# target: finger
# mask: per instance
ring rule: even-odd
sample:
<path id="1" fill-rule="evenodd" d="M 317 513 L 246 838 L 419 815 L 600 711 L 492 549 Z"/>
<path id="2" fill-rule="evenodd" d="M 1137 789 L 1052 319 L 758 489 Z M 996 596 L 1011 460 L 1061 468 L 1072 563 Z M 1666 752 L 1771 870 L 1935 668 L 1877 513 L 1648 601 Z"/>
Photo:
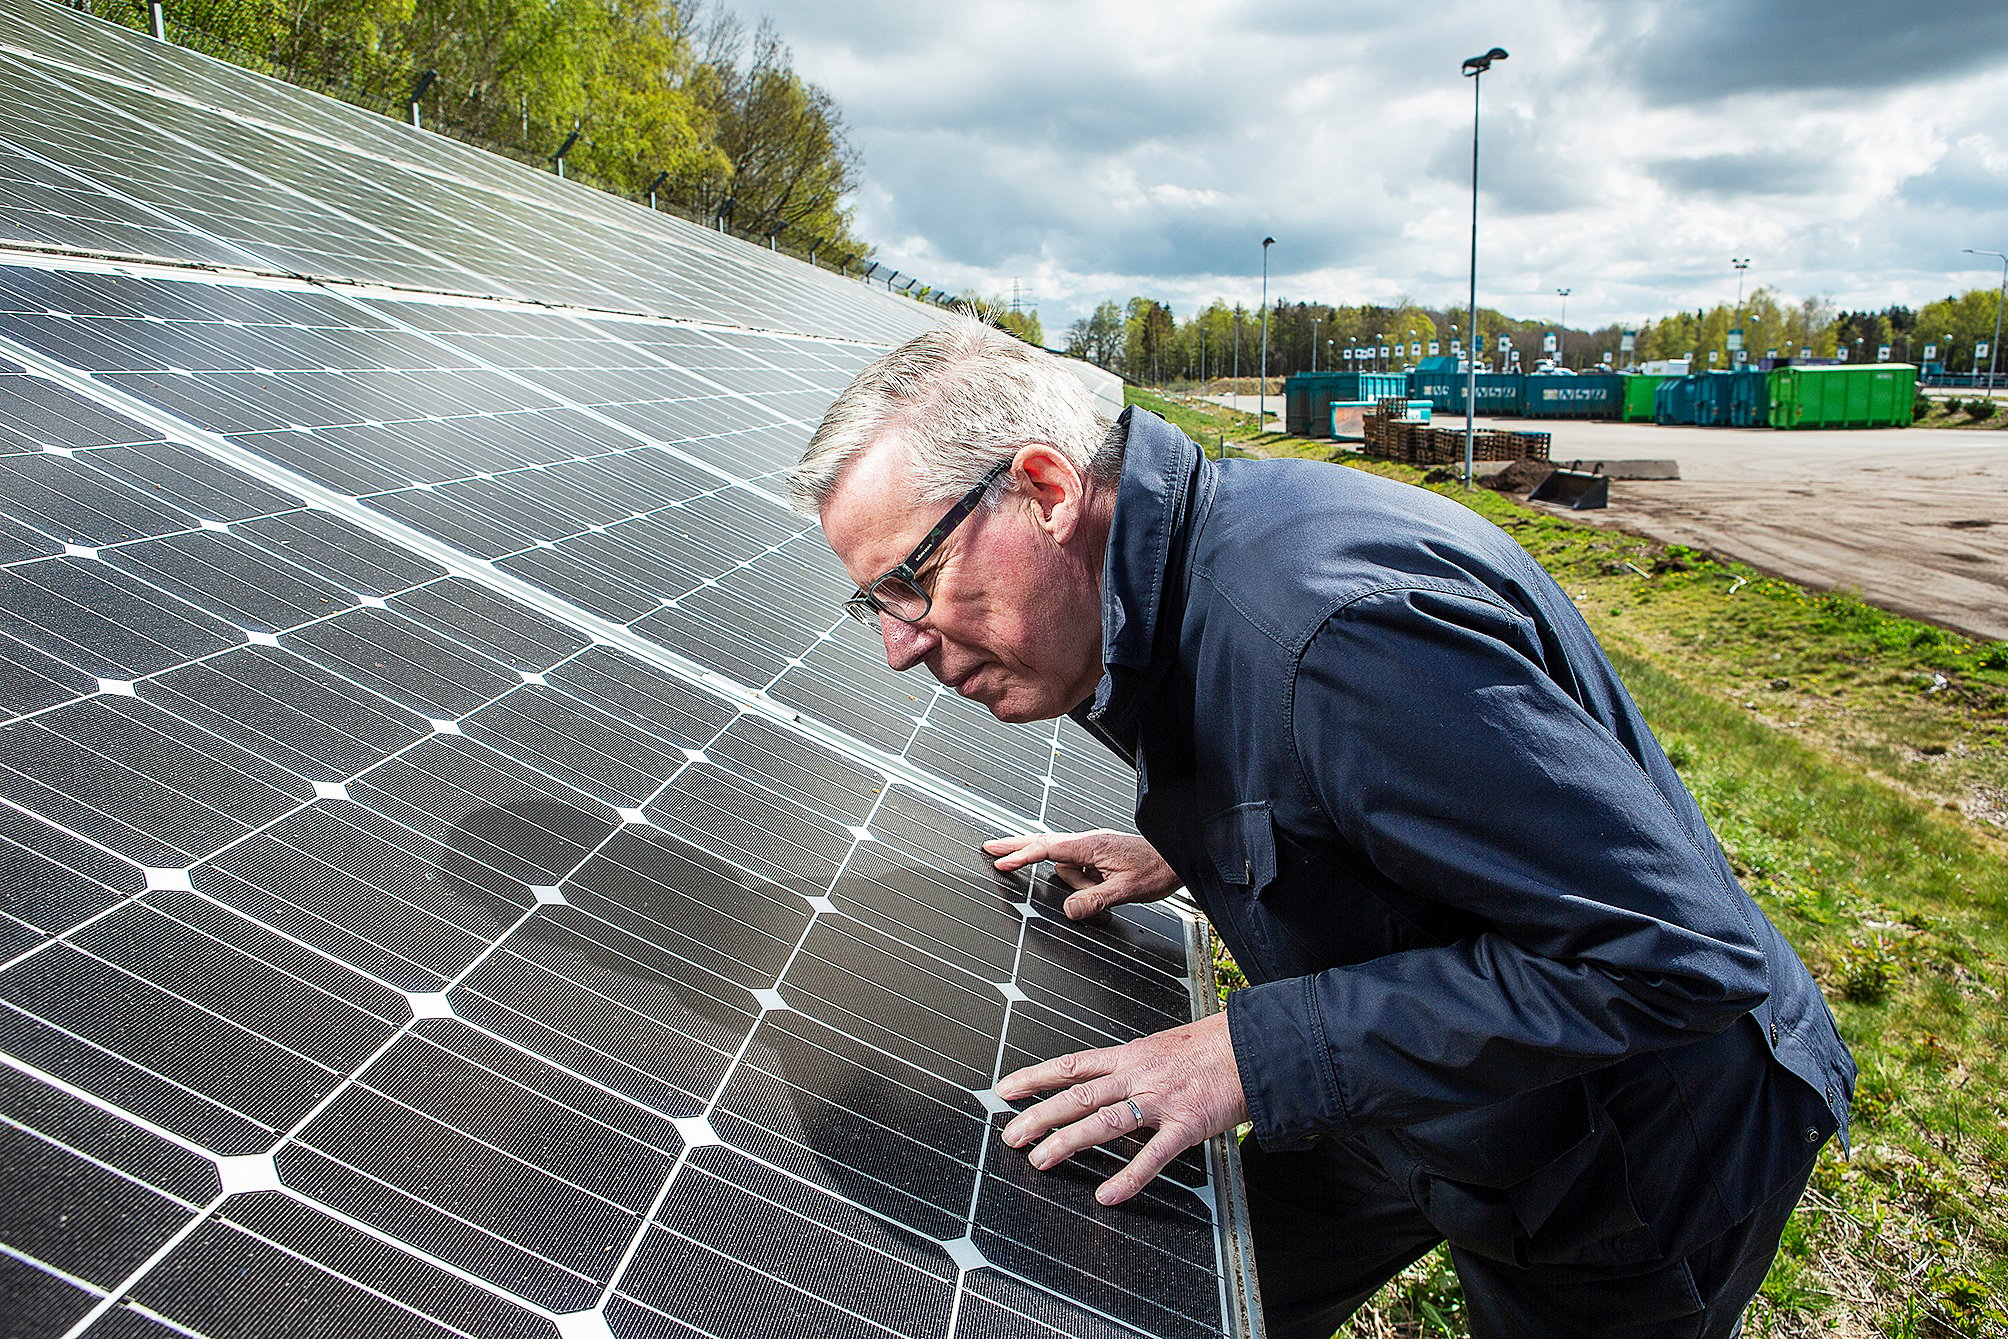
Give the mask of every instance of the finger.
<path id="1" fill-rule="evenodd" d="M 1056 862 L 1054 866 L 1055 873 L 1059 879 L 1075 890 L 1091 888 L 1102 882 L 1104 877 L 1098 870 L 1070 863 Z"/>
<path id="2" fill-rule="evenodd" d="M 1098 1105 L 1081 1118 L 1054 1130 L 1029 1154 L 1029 1161 L 1039 1170 L 1049 1170 L 1081 1151 L 1137 1131 L 1142 1123 L 1133 1112 L 1129 1102 L 1119 1099 Z"/>
<path id="3" fill-rule="evenodd" d="M 1058 1128 L 1089 1118 L 1100 1109 L 1122 1102 L 1125 1085 L 1117 1078 L 1105 1076 L 1066 1089 L 1026 1109 L 1008 1123 L 1003 1132 L 1004 1142 L 1013 1147 L 1026 1147 Z M 1127 1119 L 1129 1109 L 1125 1106 L 1121 1109 Z"/>
<path id="4" fill-rule="evenodd" d="M 1097 847 L 1090 834 L 1066 834 L 1042 833 L 1020 839 L 998 839 L 1019 841 L 1016 848 L 995 861 L 996 868 L 1002 873 L 1045 860 L 1088 866 L 1093 865 Z"/>
<path id="5" fill-rule="evenodd" d="M 1132 1198 L 1153 1180 L 1173 1158 L 1197 1142 L 1175 1127 L 1166 1126 L 1160 1128 L 1122 1170 L 1104 1182 L 1096 1191 L 1096 1201 L 1106 1206 L 1113 1206 Z"/>
<path id="6" fill-rule="evenodd" d="M 1072 1053 L 1017 1070 L 999 1080 L 995 1090 L 1001 1099 L 1012 1101 L 1106 1075 L 1113 1070 L 1115 1053 L 1119 1048 Z"/>

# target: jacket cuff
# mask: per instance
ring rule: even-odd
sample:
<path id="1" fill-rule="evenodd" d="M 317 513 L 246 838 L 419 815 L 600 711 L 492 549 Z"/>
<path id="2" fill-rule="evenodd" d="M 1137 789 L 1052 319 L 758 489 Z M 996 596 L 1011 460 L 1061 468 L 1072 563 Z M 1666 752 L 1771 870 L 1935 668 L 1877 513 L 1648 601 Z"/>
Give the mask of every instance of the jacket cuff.
<path id="1" fill-rule="evenodd" d="M 1304 1148 L 1320 1135 L 1342 1132 L 1350 1125 L 1314 990 L 1314 977 L 1306 976 L 1243 988 L 1230 994 L 1226 1006 L 1231 1045 L 1256 1139 L 1267 1151 L 1292 1151 Z"/>

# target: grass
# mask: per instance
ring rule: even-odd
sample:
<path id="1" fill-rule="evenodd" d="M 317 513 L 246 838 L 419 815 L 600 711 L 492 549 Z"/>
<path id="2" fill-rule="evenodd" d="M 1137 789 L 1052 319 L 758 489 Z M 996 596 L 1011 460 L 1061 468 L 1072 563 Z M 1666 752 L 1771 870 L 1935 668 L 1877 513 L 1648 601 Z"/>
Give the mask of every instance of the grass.
<path id="1" fill-rule="evenodd" d="M 1696 551 L 1574 521 L 1479 488 L 1468 495 L 1448 480 L 1429 485 L 1472 506 L 1511 532 L 1574 597 L 1702 807 L 1740 876 L 1818 978 L 1861 1067 L 1852 1158 L 1827 1150 L 1748 1323 L 1752 1336 L 2008 1336 L 2008 1009 L 2008 643 L 1981 643 L 1874 608 L 1851 594 L 1819 594 Z M 1438 1253 L 1403 1274 L 1353 1324 L 1351 1334 L 1379 1337 L 1466 1334 L 1454 1276 Z M 1269 436 L 1264 452 L 1331 458 L 1331 445 Z M 1421 484 L 1424 472 L 1349 456 L 1344 463 Z"/>
<path id="2" fill-rule="evenodd" d="M 1179 395 L 1125 384 L 1125 403 L 1149 409 L 1184 432 L 1211 455 L 1248 455 L 1245 444 L 1263 436 L 1254 414 L 1233 410 L 1192 395 Z M 1281 402 L 1278 396 L 1277 407 L 1280 412 Z M 1248 392 L 1254 393 L 1252 381 Z"/>
<path id="3" fill-rule="evenodd" d="M 1929 411 L 1914 422 L 1917 427 L 1990 431 L 2008 429 L 2008 399 L 1992 400 L 1982 395 L 1955 395 L 1942 398 L 1928 398 Z M 1982 406 L 1977 414 L 1968 408 L 1969 404 Z M 1948 409 L 1953 405 L 1959 406 L 1956 410 Z"/>

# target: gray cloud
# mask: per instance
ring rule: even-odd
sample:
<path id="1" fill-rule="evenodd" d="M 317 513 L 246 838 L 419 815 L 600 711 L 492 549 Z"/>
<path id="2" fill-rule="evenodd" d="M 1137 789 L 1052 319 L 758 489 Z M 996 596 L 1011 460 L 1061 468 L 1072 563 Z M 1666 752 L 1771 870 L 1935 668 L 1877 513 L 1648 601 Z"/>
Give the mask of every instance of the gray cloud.
<path id="1" fill-rule="evenodd" d="M 1384 301 L 1401 291 L 1432 305 L 1463 301 L 1472 94 L 1458 60 L 1495 43 L 1514 53 L 1485 83 L 1480 300 L 1539 316 L 1556 286 L 1572 286 L 1571 323 L 1629 320 L 1734 297 L 1728 255 L 1759 256 L 1750 280 L 1855 306 L 1934 297 L 1968 270 L 1958 246 L 1985 243 L 2008 205 L 1995 127 L 2008 112 L 2008 91 L 1975 77 L 2008 49 L 2008 0 L 1950 0 L 1931 12 L 1896 12 L 1858 0 L 1524 0 L 1461 0 L 1420 8 L 1401 0 L 1262 0 L 1231 7 L 1185 0 L 1021 0 L 1013 6 L 907 6 L 903 0 L 771 0 L 802 73 L 828 87 L 845 110 L 866 163 L 859 226 L 888 262 L 931 282 L 998 292 L 1025 278 L 1053 331 L 1108 297 L 1161 296 L 1183 313 L 1213 296 L 1254 301 L 1262 235 L 1275 235 L 1270 293 L 1309 300 Z"/>
<path id="2" fill-rule="evenodd" d="M 1990 145 L 1993 154 L 1983 153 L 1979 136 L 1954 146 L 1927 170 L 1905 181 L 1898 194 L 1902 203 L 1927 208 L 1987 211 L 1997 213 L 2008 210 L 2008 153 L 2002 146 Z"/>
<path id="3" fill-rule="evenodd" d="M 1950 78 L 1996 65 L 2008 50 L 2008 6 L 1997 0 L 1938 0 L 1926 5 L 1892 5 L 1886 0 L 1677 0 L 1627 0 L 1604 11 L 1605 37 L 1618 54 L 1618 70 L 1654 104 L 1682 104 L 1756 93 L 1830 91 L 1859 95 Z"/>
<path id="4" fill-rule="evenodd" d="M 1718 197 L 1816 194 L 1830 185 L 1834 174 L 1830 164 L 1807 151 L 1765 149 L 1738 153 L 1720 153 L 1692 157 L 1659 159 L 1646 165 L 1646 172 L 1672 191 Z"/>

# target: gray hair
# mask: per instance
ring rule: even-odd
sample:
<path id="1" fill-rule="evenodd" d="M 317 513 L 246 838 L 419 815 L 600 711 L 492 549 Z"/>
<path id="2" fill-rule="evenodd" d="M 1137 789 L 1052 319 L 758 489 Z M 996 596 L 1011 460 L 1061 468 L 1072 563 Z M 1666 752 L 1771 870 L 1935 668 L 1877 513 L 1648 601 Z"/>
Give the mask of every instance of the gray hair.
<path id="1" fill-rule="evenodd" d="M 833 402 L 785 482 L 789 503 L 807 515 L 818 515 L 850 465 L 890 432 L 902 443 L 916 479 L 916 501 L 954 499 L 972 488 L 994 464 L 1028 443 L 1049 444 L 1095 484 L 1113 486 L 1120 476 L 1123 438 L 1096 410 L 1083 384 L 1060 360 L 966 314 L 957 313 L 943 326 L 917 336 L 868 365 Z"/>

